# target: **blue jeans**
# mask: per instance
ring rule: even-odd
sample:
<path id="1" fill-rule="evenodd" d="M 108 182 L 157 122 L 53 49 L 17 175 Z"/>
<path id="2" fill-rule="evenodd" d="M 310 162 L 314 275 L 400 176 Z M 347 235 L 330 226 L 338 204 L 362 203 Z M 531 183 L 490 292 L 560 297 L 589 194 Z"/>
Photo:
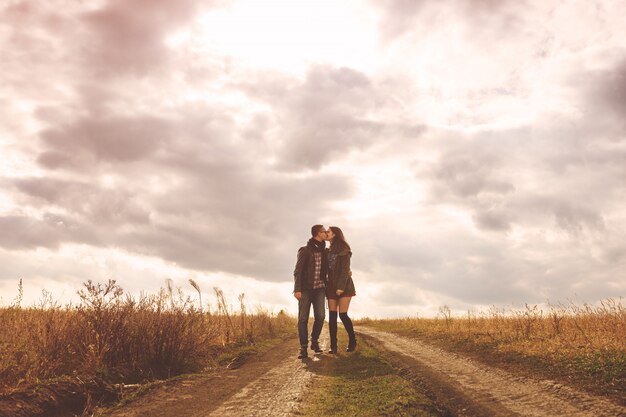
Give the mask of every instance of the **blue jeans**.
<path id="1" fill-rule="evenodd" d="M 311 305 L 313 305 L 314 318 L 314 322 L 311 334 L 311 341 L 317 341 L 322 330 L 325 318 L 325 291 L 324 287 L 319 289 L 307 290 L 302 290 L 302 295 L 298 305 L 299 310 L 298 315 L 298 333 L 301 347 L 307 347 L 308 343 L 308 323 Z"/>

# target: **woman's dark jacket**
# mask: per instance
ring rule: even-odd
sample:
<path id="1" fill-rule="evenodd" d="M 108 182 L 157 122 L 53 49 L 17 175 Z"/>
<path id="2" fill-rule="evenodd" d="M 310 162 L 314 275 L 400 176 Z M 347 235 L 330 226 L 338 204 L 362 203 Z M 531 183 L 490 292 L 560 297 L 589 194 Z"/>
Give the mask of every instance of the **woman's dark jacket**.
<path id="1" fill-rule="evenodd" d="M 327 291 L 333 294 L 338 289 L 343 290 L 345 295 L 355 295 L 355 287 L 351 275 L 351 265 L 350 265 L 352 253 L 348 245 L 343 242 L 338 241 L 332 245 L 329 251 L 329 265 Z"/>
<path id="2" fill-rule="evenodd" d="M 320 242 L 312 238 L 307 243 L 307 245 L 302 247 L 298 250 L 296 265 L 294 271 L 294 292 L 299 292 L 303 290 L 308 290 L 313 289 L 315 274 L 315 264 L 314 253 L 318 252 L 322 254 L 320 277 L 326 286 L 327 284 L 327 273 L 328 269 L 327 254 L 324 241 Z"/>

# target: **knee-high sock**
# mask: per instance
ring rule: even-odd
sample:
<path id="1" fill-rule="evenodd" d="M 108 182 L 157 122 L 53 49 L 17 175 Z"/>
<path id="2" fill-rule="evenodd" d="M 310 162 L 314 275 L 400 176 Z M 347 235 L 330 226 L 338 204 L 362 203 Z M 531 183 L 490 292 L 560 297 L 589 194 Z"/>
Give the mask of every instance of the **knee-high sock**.
<path id="1" fill-rule="evenodd" d="M 347 313 L 348 312 L 343 312 L 345 313 L 340 313 L 339 316 L 351 340 L 354 339 L 354 333 L 353 326 L 352 322 Z"/>
<path id="2" fill-rule="evenodd" d="M 329 327 L 330 339 L 331 347 L 336 347 L 337 345 L 337 322 L 338 312 L 336 311 L 329 311 Z"/>

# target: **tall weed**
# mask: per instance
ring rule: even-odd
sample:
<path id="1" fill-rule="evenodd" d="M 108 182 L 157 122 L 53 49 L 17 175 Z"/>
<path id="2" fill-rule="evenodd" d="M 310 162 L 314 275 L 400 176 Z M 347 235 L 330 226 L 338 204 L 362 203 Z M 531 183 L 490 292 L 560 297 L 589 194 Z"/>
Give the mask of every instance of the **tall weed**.
<path id="1" fill-rule="evenodd" d="M 293 332 L 295 325 L 294 319 L 281 312 L 277 316 L 259 308 L 254 315 L 246 311 L 243 293 L 239 297 L 239 311 L 229 310 L 222 291 L 215 287 L 217 310 L 212 312 L 210 308 L 198 308 L 179 288 L 175 289 L 170 281 L 156 294 L 133 297 L 124 293 L 123 289 L 112 279 L 105 283 L 86 282 L 79 292 L 80 304 L 60 306 L 53 301 L 49 293 L 44 292 L 39 305 L 31 307 L 21 307 L 22 285 L 20 281 L 18 297 L 10 307 L 0 308 L 0 390 L 61 376 L 101 376 L 113 381 L 131 383 L 156 378 L 162 378 L 185 372 L 196 371 L 216 363 L 218 356 L 228 349 Z M 193 281 L 192 286 L 200 294 L 200 287 Z"/>

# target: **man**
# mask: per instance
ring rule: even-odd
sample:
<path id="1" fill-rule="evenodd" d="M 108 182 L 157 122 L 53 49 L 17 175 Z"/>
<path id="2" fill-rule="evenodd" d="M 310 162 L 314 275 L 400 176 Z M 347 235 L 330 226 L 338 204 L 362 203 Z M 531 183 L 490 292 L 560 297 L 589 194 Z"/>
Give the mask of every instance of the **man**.
<path id="1" fill-rule="evenodd" d="M 308 322 L 311 305 L 313 306 L 314 322 L 311 334 L 311 349 L 316 353 L 322 353 L 318 340 L 325 318 L 325 289 L 328 269 L 327 256 L 325 249 L 326 229 L 321 225 L 314 225 L 311 229 L 312 238 L 302 247 L 298 250 L 296 266 L 294 272 L 294 295 L 298 302 L 298 332 L 300 343 L 299 359 L 307 358 L 308 332 Z"/>

